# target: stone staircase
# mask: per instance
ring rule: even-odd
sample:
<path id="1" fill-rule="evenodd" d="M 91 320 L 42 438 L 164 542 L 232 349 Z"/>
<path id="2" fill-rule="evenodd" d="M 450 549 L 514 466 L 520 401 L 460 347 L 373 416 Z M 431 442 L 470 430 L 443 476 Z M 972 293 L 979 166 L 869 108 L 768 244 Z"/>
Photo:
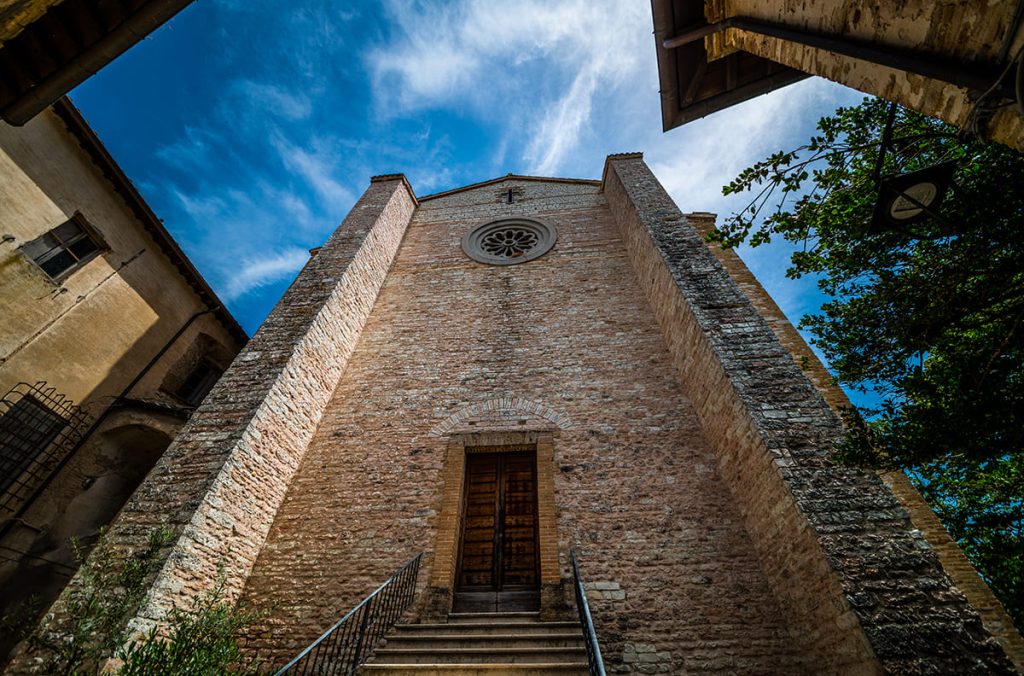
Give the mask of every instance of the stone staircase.
<path id="1" fill-rule="evenodd" d="M 579 622 L 541 622 L 536 612 L 510 613 L 454 613 L 449 615 L 447 623 L 396 625 L 370 659 L 360 670 L 361 674 L 377 676 L 403 675 L 408 676 L 444 675 L 451 674 L 458 676 L 510 674 L 547 675 L 588 674 L 587 658 Z"/>

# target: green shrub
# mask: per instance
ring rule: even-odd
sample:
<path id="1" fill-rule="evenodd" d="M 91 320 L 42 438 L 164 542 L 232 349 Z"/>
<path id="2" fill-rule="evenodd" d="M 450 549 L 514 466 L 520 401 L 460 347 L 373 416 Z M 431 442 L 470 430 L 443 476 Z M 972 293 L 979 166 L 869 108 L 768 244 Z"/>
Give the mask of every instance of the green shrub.
<path id="1" fill-rule="evenodd" d="M 172 609 L 167 619 L 163 636 L 155 627 L 143 640 L 127 644 L 117 655 L 124 663 L 118 673 L 124 676 L 157 676 L 167 674 L 187 674 L 191 676 L 216 675 L 227 673 L 256 673 L 256 663 L 244 661 L 236 642 L 242 630 L 262 618 L 264 613 L 236 609 L 225 601 L 222 581 L 215 589 L 196 598 L 189 610 Z"/>
<path id="2" fill-rule="evenodd" d="M 60 615 L 67 618 L 58 629 L 39 632 L 30 637 L 30 650 L 43 652 L 45 659 L 43 666 L 46 674 L 99 674 L 108 659 L 115 656 L 123 663 L 118 673 L 134 676 L 197 675 L 232 673 L 253 673 L 257 663 L 244 661 L 236 643 L 242 629 L 263 617 L 264 613 L 237 609 L 225 601 L 223 575 L 212 590 L 197 596 L 188 610 L 172 610 L 163 624 L 162 632 L 154 629 L 140 641 L 129 641 L 128 623 L 142 605 L 152 577 L 164 560 L 161 550 L 173 541 L 173 531 L 162 526 L 151 533 L 145 548 L 126 557 L 118 555 L 103 538 L 87 560 L 77 543 L 72 542 L 82 568 L 65 594 L 65 608 Z"/>
<path id="3" fill-rule="evenodd" d="M 173 533 L 165 526 L 151 532 L 145 548 L 126 557 L 118 556 L 103 537 L 89 559 L 74 539 L 72 545 L 81 567 L 65 596 L 66 608 L 62 615 L 68 619 L 58 631 L 38 633 L 29 638 L 32 650 L 43 650 L 46 655 L 45 673 L 58 674 L 97 673 L 106 659 L 113 655 L 127 639 L 126 624 L 143 602 L 148 588 L 147 581 L 162 562 L 160 550 L 172 541 Z"/>

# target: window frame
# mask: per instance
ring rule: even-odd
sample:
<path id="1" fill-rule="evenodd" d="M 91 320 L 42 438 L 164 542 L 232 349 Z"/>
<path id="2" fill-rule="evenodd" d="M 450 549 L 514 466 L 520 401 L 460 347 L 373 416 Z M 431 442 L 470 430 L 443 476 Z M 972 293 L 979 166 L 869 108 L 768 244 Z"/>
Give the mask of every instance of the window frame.
<path id="1" fill-rule="evenodd" d="M 92 260 L 110 251 L 110 247 L 94 226 L 87 220 L 81 212 L 75 212 L 71 217 L 29 241 L 19 246 L 19 252 L 35 267 L 43 273 L 47 279 L 54 283 L 59 284 L 79 270 L 83 268 Z M 75 259 L 75 263 L 55 276 L 50 274 L 35 257 L 26 251 L 26 247 L 46 236 L 51 236 L 57 241 L 61 251 L 66 252 Z M 71 250 L 70 246 L 82 240 L 81 236 L 66 244 L 56 233 L 57 230 L 68 223 L 74 223 L 82 233 L 84 237 L 89 239 L 96 248 L 80 257 Z"/>
<path id="2" fill-rule="evenodd" d="M 202 403 L 223 376 L 225 370 L 205 355 L 191 368 L 173 395 L 191 407 L 196 408 Z M 191 387 L 187 387 L 194 377 L 195 381 L 191 383 Z"/>
<path id="3" fill-rule="evenodd" d="M 17 485 L 23 482 L 23 476 L 65 431 L 71 423 L 69 418 L 54 410 L 43 400 L 31 394 L 25 394 L 8 406 L 4 412 L 0 414 L 0 428 L 9 434 L 0 444 L 0 466 L 7 468 L 10 473 L 6 476 L 0 476 L 0 497 L 15 490 Z"/>

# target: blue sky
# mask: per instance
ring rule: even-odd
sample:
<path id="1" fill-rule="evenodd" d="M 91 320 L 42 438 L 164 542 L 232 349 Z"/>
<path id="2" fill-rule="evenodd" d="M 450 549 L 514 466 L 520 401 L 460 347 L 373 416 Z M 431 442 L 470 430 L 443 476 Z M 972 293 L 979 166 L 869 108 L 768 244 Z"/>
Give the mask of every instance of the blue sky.
<path id="1" fill-rule="evenodd" d="M 662 134 L 650 4 L 643 0 L 384 1 L 347 3 L 327 0 L 199 0 L 76 90 L 72 98 L 175 237 L 245 328 L 254 332 L 308 256 L 342 220 L 373 174 L 404 172 L 420 196 L 509 173 L 599 178 L 606 154 L 639 150 L 683 211 L 710 211 L 725 215 L 744 206 L 744 197 L 723 198 L 720 188 L 744 168 L 773 151 L 792 148 L 808 139 L 819 117 L 862 98 L 857 92 L 814 78 Z M 787 247 L 775 244 L 739 253 L 792 320 L 816 309 L 822 300 L 811 280 L 786 280 Z"/>

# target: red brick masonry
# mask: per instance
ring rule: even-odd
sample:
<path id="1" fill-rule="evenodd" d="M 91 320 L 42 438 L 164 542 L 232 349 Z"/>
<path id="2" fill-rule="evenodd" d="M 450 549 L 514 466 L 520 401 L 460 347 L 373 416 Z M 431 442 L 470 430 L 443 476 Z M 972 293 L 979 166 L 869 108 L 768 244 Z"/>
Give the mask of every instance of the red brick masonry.
<path id="1" fill-rule="evenodd" d="M 1010 663 L 886 485 L 875 474 L 838 466 L 828 458 L 841 430 L 836 417 L 764 319 L 637 155 L 610 156 L 602 182 L 509 177 L 416 200 L 401 175 L 377 178 L 294 284 L 119 517 L 108 538 L 137 547 L 152 527 L 167 520 L 180 535 L 134 626 L 143 630 L 170 606 L 213 584 L 222 565 L 232 593 L 273 610 L 265 625 L 248 638 L 246 647 L 276 665 L 291 657 L 417 551 L 426 552 L 420 583 L 434 601 L 452 574 L 458 457 L 468 440 L 513 440 L 537 445 L 545 603 L 554 612 L 565 610 L 568 548 L 577 548 L 609 671 L 648 673 L 1012 673 Z M 459 241 L 468 230 L 493 219 L 538 216 L 559 232 L 554 250 L 526 264 L 498 267 L 476 263 L 463 254 Z M 60 601 L 49 629 L 59 631 Z"/>

